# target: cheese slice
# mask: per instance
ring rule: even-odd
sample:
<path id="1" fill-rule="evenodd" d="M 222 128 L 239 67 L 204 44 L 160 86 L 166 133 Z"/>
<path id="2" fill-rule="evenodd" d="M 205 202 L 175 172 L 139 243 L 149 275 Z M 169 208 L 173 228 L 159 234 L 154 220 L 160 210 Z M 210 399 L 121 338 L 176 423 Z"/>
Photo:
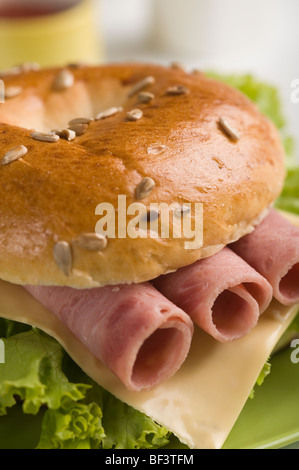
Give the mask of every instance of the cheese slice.
<path id="1" fill-rule="evenodd" d="M 190 352 L 187 359 L 175 376 L 152 391 L 134 392 L 128 391 L 112 373 L 98 360 L 87 349 L 52 313 L 40 304 L 20 286 L 0 281 L 0 317 L 30 324 L 43 330 L 58 340 L 73 359 L 86 373 L 104 388 L 123 401 L 144 413 L 173 432 L 180 440 L 192 448 L 203 449 L 217 449 L 221 448 L 240 413 L 250 393 L 263 366 L 278 341 L 296 315 L 299 306 L 284 307 L 274 300 L 260 319 L 257 326 L 245 337 L 232 343 L 224 344 L 218 342 L 197 328 L 194 335 Z M 299 218 L 295 221 L 299 225 Z"/>

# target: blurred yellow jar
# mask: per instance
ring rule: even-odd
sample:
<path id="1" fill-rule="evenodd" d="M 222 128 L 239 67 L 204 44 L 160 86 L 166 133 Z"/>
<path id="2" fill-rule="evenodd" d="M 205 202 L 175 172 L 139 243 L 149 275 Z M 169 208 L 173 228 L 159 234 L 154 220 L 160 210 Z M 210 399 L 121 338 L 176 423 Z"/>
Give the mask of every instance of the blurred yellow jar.
<path id="1" fill-rule="evenodd" d="M 102 45 L 95 27 L 93 0 L 44 0 L 9 0 L 0 2 L 0 69 L 5 69 L 26 62 L 36 62 L 43 66 L 62 65 L 80 62 L 95 63 L 103 60 Z"/>

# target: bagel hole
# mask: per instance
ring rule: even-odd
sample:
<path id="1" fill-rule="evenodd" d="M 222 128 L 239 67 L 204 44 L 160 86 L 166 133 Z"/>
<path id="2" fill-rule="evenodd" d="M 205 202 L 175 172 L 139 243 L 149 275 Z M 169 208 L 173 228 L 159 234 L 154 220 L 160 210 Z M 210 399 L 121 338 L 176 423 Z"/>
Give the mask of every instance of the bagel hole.
<path id="1" fill-rule="evenodd" d="M 299 263 L 298 263 L 293 266 L 281 280 L 279 286 L 280 293 L 285 297 L 291 302 L 295 302 L 296 303 L 299 299 Z"/>
<path id="2" fill-rule="evenodd" d="M 177 362 L 177 358 L 184 346 L 184 335 L 182 331 L 176 328 L 163 328 L 155 331 L 150 337 L 146 339 L 139 351 L 133 368 L 132 377 L 132 382 L 139 387 L 148 387 L 149 384 L 154 384 L 162 376 L 163 378 L 163 371 L 166 371 L 168 376 L 168 370 Z"/>
<path id="3" fill-rule="evenodd" d="M 218 331 L 225 337 L 238 337 L 248 330 L 250 326 L 253 311 L 251 306 L 248 302 L 238 295 L 228 290 L 224 290 L 217 298 L 212 307 L 212 320 Z"/>

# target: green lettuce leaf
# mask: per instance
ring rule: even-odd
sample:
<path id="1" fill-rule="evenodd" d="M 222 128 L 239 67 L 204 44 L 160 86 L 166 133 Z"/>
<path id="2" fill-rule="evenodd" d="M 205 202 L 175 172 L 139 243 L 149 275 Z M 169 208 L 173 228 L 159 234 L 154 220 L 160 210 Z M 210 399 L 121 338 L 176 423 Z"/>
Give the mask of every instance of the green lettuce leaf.
<path id="1" fill-rule="evenodd" d="M 74 382 L 85 383 L 91 386 L 86 393 L 86 397 L 84 401 L 88 403 L 97 403 L 100 407 L 103 414 L 102 423 L 106 434 L 101 443 L 101 448 L 108 449 L 156 449 L 164 446 L 169 443 L 169 440 L 175 441 L 168 430 L 155 422 L 144 414 L 120 401 L 111 394 L 98 385 L 90 378 L 65 354 L 65 368 L 68 372 L 69 379 Z"/>
<path id="2" fill-rule="evenodd" d="M 35 415 L 41 411 L 44 413 L 42 423 L 40 439 L 36 447 L 40 449 L 113 449 L 154 449 L 162 447 L 169 443 L 170 433 L 145 415 L 118 400 L 95 383 L 71 360 L 57 341 L 37 329 L 32 329 L 28 331 L 5 338 L 5 364 L 0 364 L 0 416 L 6 415 L 8 409 L 14 406 L 21 401 L 23 413 Z M 76 383 L 72 382 L 72 378 L 76 378 Z"/>
<path id="3" fill-rule="evenodd" d="M 255 390 L 256 386 L 261 386 L 264 382 L 265 378 L 270 374 L 271 370 L 271 364 L 269 358 L 268 361 L 264 364 L 263 368 L 260 373 L 257 379 L 255 386 L 252 390 L 249 396 L 250 399 L 253 399 L 255 394 Z"/>
<path id="4" fill-rule="evenodd" d="M 25 324 L 2 318 L 0 318 L 0 338 L 7 338 L 16 334 L 19 333 L 31 330 L 31 326 Z"/>
<path id="5" fill-rule="evenodd" d="M 61 346 L 55 341 L 43 333 L 36 329 L 31 329 L 30 331 L 12 336 L 4 340 L 5 346 L 5 363 L 0 365 L 0 416 L 6 414 L 7 408 L 16 405 L 16 396 L 23 401 L 23 413 L 37 414 L 42 406 L 46 405 L 50 408 L 56 409 L 66 404 L 71 401 L 76 401 L 84 398 L 86 390 L 90 387 L 85 384 L 71 384 L 61 369 L 62 361 L 64 352 Z"/>
<path id="6" fill-rule="evenodd" d="M 103 392 L 103 424 L 107 435 L 103 442 L 103 449 L 109 449 L 113 448 L 118 449 L 157 449 L 162 447 L 169 442 L 170 433 L 167 429 L 159 425 L 145 415 L 131 407 L 126 406 L 109 393 Z"/>
<path id="7" fill-rule="evenodd" d="M 101 447 L 102 440 L 106 437 L 102 424 L 102 412 L 100 407 L 95 403 L 86 404 L 82 403 L 69 402 L 67 405 L 57 410 L 53 409 L 48 409 L 43 419 L 41 437 L 37 447 L 39 449 L 93 449 Z"/>
<path id="8" fill-rule="evenodd" d="M 276 207 L 280 209 L 285 211 L 292 212 L 299 215 L 299 166 L 297 167 L 293 167 L 288 170 L 288 172 L 285 183 L 284 188 L 281 195 L 276 203 Z"/>
<path id="9" fill-rule="evenodd" d="M 299 312 L 298 314 L 295 318 L 291 324 L 288 329 L 289 332 L 293 332 L 294 334 L 298 334 L 299 336 Z"/>

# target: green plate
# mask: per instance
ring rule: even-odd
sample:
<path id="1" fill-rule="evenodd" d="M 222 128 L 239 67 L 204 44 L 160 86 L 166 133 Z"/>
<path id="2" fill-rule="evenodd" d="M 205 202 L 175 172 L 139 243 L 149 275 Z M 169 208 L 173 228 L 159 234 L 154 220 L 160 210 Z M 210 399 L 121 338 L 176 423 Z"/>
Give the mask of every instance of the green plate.
<path id="1" fill-rule="evenodd" d="M 299 449 L 299 444 L 294 442 L 299 441 L 299 364 L 293 364 L 290 359 L 291 349 L 289 348 L 275 356 L 271 361 L 272 365 L 271 372 L 261 387 L 256 387 L 254 400 L 248 400 L 234 427 L 222 448 L 229 449 L 279 448 L 287 446 Z M 43 411 L 36 416 L 22 414 L 21 406 L 17 405 L 10 410 L 8 415 L 0 418 L 0 449 L 33 449 L 39 440 Z"/>
<path id="2" fill-rule="evenodd" d="M 42 411 L 35 416 L 29 415 L 25 415 L 22 411 L 21 405 L 19 404 L 9 409 L 7 415 L 0 417 L 0 449 L 34 449 L 38 443 L 40 438 L 42 422 L 44 412 Z"/>
<path id="3" fill-rule="evenodd" d="M 223 447 L 227 449 L 273 449 L 288 446 L 291 448 L 299 448 L 299 444 L 293 444 L 299 441 L 299 364 L 292 363 L 290 358 L 292 349 L 288 348 L 271 358 L 271 372 L 261 387 L 256 387 L 255 392 L 255 396 L 253 400 L 248 400 Z"/>

